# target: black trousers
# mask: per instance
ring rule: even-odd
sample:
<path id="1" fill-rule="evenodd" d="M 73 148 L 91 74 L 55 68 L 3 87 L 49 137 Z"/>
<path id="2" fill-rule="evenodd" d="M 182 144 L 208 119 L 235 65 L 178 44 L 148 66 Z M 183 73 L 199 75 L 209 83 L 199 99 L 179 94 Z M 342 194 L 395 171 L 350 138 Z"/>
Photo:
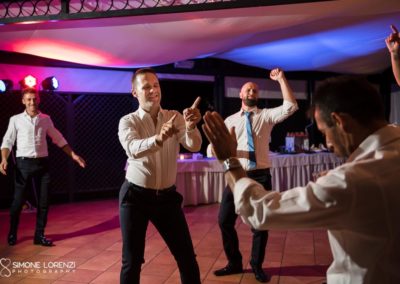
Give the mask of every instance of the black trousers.
<path id="1" fill-rule="evenodd" d="M 47 223 L 48 209 L 48 191 L 50 183 L 50 179 L 48 163 L 48 158 L 23 158 L 17 157 L 16 164 L 15 189 L 13 202 L 12 202 L 10 210 L 10 234 L 16 235 L 17 233 L 20 215 L 24 201 L 24 196 L 27 186 L 32 178 L 34 178 L 39 190 L 38 195 L 37 213 L 35 235 L 43 235 Z"/>
<path id="2" fill-rule="evenodd" d="M 120 284 L 136 284 L 140 283 L 140 275 L 141 267 L 144 262 L 145 238 L 149 221 L 151 221 L 158 231 L 166 243 L 177 263 L 180 272 L 181 282 L 184 284 L 196 284 L 200 283 L 200 273 L 188 226 L 183 212 L 181 206 L 183 198 L 176 190 L 175 186 L 164 190 L 159 190 L 147 189 L 125 181 L 122 186 L 120 192 L 120 222 L 123 242 L 122 257 L 122 265 L 120 279 Z"/>
<path id="3" fill-rule="evenodd" d="M 224 250 L 229 263 L 233 265 L 242 265 L 242 256 L 239 249 L 239 242 L 237 233 L 235 227 L 236 220 L 238 216 L 235 212 L 235 210 L 233 194 L 228 185 L 224 190 L 219 212 L 218 220 L 221 231 Z M 250 263 L 255 266 L 261 267 L 265 257 L 265 251 L 268 239 L 268 231 L 260 231 L 252 228 L 253 237 L 252 242 L 251 258 Z M 247 176 L 262 184 L 266 190 L 271 190 L 272 187 L 271 176 L 269 169 L 259 169 L 261 170 L 247 171 Z"/>

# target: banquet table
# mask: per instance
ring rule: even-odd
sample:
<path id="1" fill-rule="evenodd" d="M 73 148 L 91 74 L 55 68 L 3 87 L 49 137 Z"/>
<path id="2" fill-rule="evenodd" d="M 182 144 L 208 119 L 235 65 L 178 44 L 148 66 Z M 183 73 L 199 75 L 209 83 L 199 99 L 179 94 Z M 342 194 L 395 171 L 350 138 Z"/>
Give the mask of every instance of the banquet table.
<path id="1" fill-rule="evenodd" d="M 184 196 L 184 205 L 193 205 L 215 203 L 221 201 L 223 191 L 226 184 L 222 166 L 216 159 L 205 158 L 207 159 L 186 159 L 178 160 L 178 167 L 176 184 L 178 193 L 179 192 Z M 306 185 L 308 181 L 312 180 L 313 173 L 316 173 L 334 168 L 342 164 L 344 160 L 337 157 L 332 153 L 321 152 L 310 154 L 303 153 L 299 154 L 277 154 L 273 153 L 269 155 L 272 165 L 271 169 L 272 181 L 272 190 L 279 191 L 283 191 L 298 186 L 302 186 Z"/>

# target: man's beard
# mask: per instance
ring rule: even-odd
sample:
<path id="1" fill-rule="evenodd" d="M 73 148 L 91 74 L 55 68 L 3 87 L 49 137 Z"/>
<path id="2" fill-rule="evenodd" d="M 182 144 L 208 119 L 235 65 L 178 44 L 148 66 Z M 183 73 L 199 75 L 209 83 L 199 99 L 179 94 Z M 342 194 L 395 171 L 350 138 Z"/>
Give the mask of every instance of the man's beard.
<path id="1" fill-rule="evenodd" d="M 253 107 L 257 105 L 257 99 L 251 99 L 245 98 L 244 101 L 243 101 L 245 105 L 249 107 Z"/>

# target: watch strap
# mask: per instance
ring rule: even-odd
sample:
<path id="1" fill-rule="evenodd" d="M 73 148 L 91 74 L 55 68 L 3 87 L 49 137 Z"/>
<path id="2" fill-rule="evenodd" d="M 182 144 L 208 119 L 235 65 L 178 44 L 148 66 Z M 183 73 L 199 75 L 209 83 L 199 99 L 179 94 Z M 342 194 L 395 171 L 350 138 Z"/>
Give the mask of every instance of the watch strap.
<path id="1" fill-rule="evenodd" d="M 238 159 L 234 157 L 231 157 L 223 161 L 223 164 L 224 172 L 226 172 L 233 169 L 240 168 L 242 167 L 239 160 Z"/>

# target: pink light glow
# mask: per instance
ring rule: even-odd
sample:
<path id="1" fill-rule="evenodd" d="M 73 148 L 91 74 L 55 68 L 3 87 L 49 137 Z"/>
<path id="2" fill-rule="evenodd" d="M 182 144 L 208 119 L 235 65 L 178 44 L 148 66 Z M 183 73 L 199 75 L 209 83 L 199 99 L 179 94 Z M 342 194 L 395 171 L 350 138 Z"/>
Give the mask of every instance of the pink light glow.
<path id="1" fill-rule="evenodd" d="M 12 43 L 12 51 L 29 54 L 59 60 L 91 65 L 110 66 L 121 65 L 126 63 L 122 60 L 114 57 L 106 52 L 69 42 L 57 40 L 39 39 L 32 39 L 28 40 L 19 40 Z"/>
<path id="2" fill-rule="evenodd" d="M 37 83 L 37 79 L 31 75 L 27 75 L 24 79 L 23 81 L 24 85 L 31 88 L 35 87 Z"/>

